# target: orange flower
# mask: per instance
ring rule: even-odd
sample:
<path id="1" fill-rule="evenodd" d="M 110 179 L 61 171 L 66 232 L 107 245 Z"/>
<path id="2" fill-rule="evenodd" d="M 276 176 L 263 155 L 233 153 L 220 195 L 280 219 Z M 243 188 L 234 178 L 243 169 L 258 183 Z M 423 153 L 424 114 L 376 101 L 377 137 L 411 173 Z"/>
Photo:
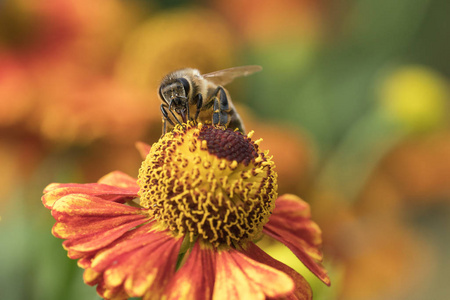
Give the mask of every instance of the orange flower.
<path id="1" fill-rule="evenodd" d="M 64 144 L 89 143 L 95 140 L 134 139 L 144 132 L 150 119 L 160 115 L 145 107 L 147 95 L 137 92 L 115 78 L 111 73 L 126 33 L 132 25 L 133 8 L 119 0 L 94 2 L 83 0 L 70 0 L 66 1 L 54 0 L 43 1 L 35 0 L 7 0 L 2 2 L 0 13 L 0 98 L 3 99 L 0 104 L 0 127 L 16 126 L 22 130 L 37 134 L 50 141 Z M 134 138 L 130 133 L 129 127 L 136 128 Z"/>
<path id="2" fill-rule="evenodd" d="M 294 270 L 269 256 L 254 243 L 264 233 L 283 243 L 319 278 L 329 286 L 330 281 L 321 263 L 321 230 L 310 218 L 309 206 L 296 196 L 287 194 L 277 198 L 277 177 L 271 157 L 259 149 L 260 140 L 251 141 L 252 132 L 245 136 L 238 132 L 189 123 L 184 127 L 178 126 L 152 146 L 139 144 L 140 151 L 146 157 L 141 167 L 138 180 L 117 171 L 104 176 L 97 183 L 83 184 L 51 184 L 44 191 L 43 202 L 57 221 L 53 228 L 53 235 L 66 240 L 63 244 L 70 258 L 79 260 L 78 265 L 85 269 L 84 280 L 88 285 L 97 285 L 98 294 L 107 299 L 125 299 L 129 297 L 141 297 L 149 299 L 257 299 L 286 297 L 290 299 L 312 299 L 311 289 L 303 277 Z"/>
<path id="3" fill-rule="evenodd" d="M 213 4 L 236 28 L 244 37 L 251 41 L 262 42 L 267 42 L 282 38 L 292 39 L 294 37 L 301 37 L 319 35 L 323 20 L 321 2 L 306 0 L 281 0 L 276 2 L 268 0 L 252 0 L 243 2 L 238 0 L 214 0 Z"/>

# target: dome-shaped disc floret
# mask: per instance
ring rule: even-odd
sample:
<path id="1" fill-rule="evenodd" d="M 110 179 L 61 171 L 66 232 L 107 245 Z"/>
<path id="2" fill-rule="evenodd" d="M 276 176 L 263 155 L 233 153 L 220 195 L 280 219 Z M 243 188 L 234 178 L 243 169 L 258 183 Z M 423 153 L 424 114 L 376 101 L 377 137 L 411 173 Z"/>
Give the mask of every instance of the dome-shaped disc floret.
<path id="1" fill-rule="evenodd" d="M 259 141 L 251 141 L 251 133 L 246 136 L 232 130 L 190 123 L 184 126 L 177 126 L 172 132 L 168 133 L 153 145 L 139 172 L 138 183 L 140 187 L 139 193 L 141 206 L 151 209 L 154 217 L 162 228 L 167 228 L 177 235 L 187 235 L 192 243 L 197 238 L 216 246 L 244 245 L 247 241 L 257 239 L 272 212 L 277 194 L 277 176 L 274 170 L 274 164 L 267 152 L 259 152 Z"/>

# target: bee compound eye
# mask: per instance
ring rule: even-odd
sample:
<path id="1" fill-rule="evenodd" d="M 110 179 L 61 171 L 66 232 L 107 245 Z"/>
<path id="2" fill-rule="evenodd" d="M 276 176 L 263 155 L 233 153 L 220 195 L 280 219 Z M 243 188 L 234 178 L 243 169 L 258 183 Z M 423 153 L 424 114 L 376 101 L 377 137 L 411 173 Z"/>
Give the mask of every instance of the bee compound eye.
<path id="1" fill-rule="evenodd" d="M 190 85 L 188 81 L 184 78 L 178 78 L 177 81 L 181 83 L 183 87 L 185 92 L 185 96 L 187 97 L 189 93 L 190 89 Z"/>

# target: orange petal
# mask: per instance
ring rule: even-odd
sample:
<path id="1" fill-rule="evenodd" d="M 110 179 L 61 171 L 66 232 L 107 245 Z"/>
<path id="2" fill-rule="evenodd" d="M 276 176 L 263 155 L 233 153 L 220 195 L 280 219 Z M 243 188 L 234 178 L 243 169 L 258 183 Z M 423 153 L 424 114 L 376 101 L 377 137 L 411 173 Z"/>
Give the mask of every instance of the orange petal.
<path id="1" fill-rule="evenodd" d="M 85 268 L 86 269 L 84 273 L 83 274 L 83 279 L 85 283 L 92 286 L 98 284 L 102 282 L 102 273 L 99 273 L 92 269 L 88 267 Z M 81 258 L 79 261 L 82 260 Z M 84 268 L 82 265 L 81 267 Z M 92 258 L 93 257 L 89 258 L 92 259 Z M 90 266 L 90 261 L 89 264 Z"/>
<path id="2" fill-rule="evenodd" d="M 83 194 L 95 196 L 99 197 L 105 200 L 123 203 L 136 197 L 137 197 L 138 188 L 136 189 L 132 189 L 119 187 L 103 184 L 94 183 L 86 184 L 64 184 L 54 183 L 47 186 L 44 190 L 44 196 L 42 197 L 42 201 L 45 207 L 51 209 L 55 202 L 59 199 L 67 195 L 74 194 Z"/>
<path id="3" fill-rule="evenodd" d="M 153 224 L 149 223 L 142 226 L 126 233 L 118 240 L 114 244 L 104 248 L 102 251 L 97 253 L 91 263 L 91 267 L 95 269 L 98 272 L 103 272 L 111 265 L 117 264 L 113 261 L 119 256 L 126 255 L 142 246 L 144 246 L 150 243 L 154 243 L 162 239 L 166 239 L 167 235 L 152 231 Z"/>
<path id="4" fill-rule="evenodd" d="M 294 281 L 295 285 L 295 289 L 293 293 L 287 297 L 287 299 L 298 300 L 312 300 L 312 291 L 310 286 L 308 282 L 298 273 L 293 269 L 286 265 L 276 260 L 262 250 L 256 245 L 254 243 L 250 243 L 248 248 L 241 251 L 251 258 L 259 262 L 267 265 L 277 269 L 285 273 L 291 277 Z"/>
<path id="5" fill-rule="evenodd" d="M 168 300 L 174 299 L 197 300 L 195 299 L 211 300 L 213 291 L 215 278 L 215 261 L 214 250 L 206 248 L 202 250 L 202 246 L 197 242 L 189 255 L 186 262 L 176 273 L 175 277 L 171 282 L 166 293 Z"/>
<path id="6" fill-rule="evenodd" d="M 145 210 L 109 201 L 96 197 L 88 195 L 73 194 L 61 198 L 53 205 L 52 214 L 57 221 L 53 228 L 53 234 L 59 238 L 68 239 L 62 244 L 69 252 L 70 258 L 80 258 L 85 254 L 105 247 L 131 229 L 144 223 L 150 220 Z"/>
<path id="7" fill-rule="evenodd" d="M 142 158 L 143 159 L 145 160 L 147 156 L 151 149 L 151 146 L 143 142 L 136 142 L 136 144 L 135 145 L 139 152 Z"/>
<path id="8" fill-rule="evenodd" d="M 93 260 L 91 266 L 93 271 L 103 274 L 102 283 L 103 288 L 112 290 L 113 291 L 120 287 L 126 291 L 129 296 L 134 297 L 141 297 L 147 293 L 151 293 L 156 299 L 160 298 L 169 280 L 175 272 L 175 268 L 182 240 L 174 238 L 163 232 L 151 232 L 151 224 L 147 224 L 125 235 L 113 245 L 99 252 Z M 92 280 L 96 280 L 96 276 L 92 276 Z M 89 279 L 89 273 L 84 279 Z"/>
<path id="9" fill-rule="evenodd" d="M 99 283 L 96 290 L 99 295 L 106 300 L 125 300 L 129 298 L 127 294 L 123 289 L 119 287 L 115 289 L 110 289 L 106 287 L 105 286 L 103 282 L 102 282 L 100 283 Z"/>
<path id="10" fill-rule="evenodd" d="M 137 183 L 137 179 L 130 176 L 120 171 L 113 171 L 104 176 L 98 180 L 99 185 L 100 184 L 105 184 L 122 188 L 127 189 L 136 193 L 136 195 L 139 190 L 139 187 Z"/>
<path id="11" fill-rule="evenodd" d="M 295 287 L 293 280 L 286 274 L 267 265 L 255 261 L 236 250 L 232 249 L 228 251 L 219 251 L 216 256 L 216 280 L 212 298 L 216 300 L 237 299 L 259 299 L 264 300 L 266 296 L 274 298 L 287 296 L 293 292 Z"/>
<path id="12" fill-rule="evenodd" d="M 268 222 L 264 227 L 263 232 L 283 243 L 304 263 L 307 268 L 326 284 L 330 286 L 330 280 L 326 271 L 321 264 L 322 258 L 322 253 L 319 248 L 321 245 L 321 231 L 317 224 L 310 220 L 310 212 L 309 205 L 295 195 L 287 194 L 279 197 L 276 201 L 276 206 Z"/>

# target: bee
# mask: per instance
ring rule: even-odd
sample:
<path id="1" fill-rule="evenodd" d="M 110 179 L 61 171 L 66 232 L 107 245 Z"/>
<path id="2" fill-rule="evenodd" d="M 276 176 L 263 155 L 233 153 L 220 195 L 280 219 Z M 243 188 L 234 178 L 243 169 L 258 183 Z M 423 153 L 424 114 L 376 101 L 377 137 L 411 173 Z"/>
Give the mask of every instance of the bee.
<path id="1" fill-rule="evenodd" d="M 168 74 L 163 78 L 159 88 L 159 96 L 162 103 L 160 107 L 162 115 L 162 119 L 163 125 L 162 134 L 172 130 L 175 125 L 185 123 L 188 121 L 200 122 L 217 126 L 223 126 L 227 128 L 237 129 L 243 133 L 245 133 L 244 125 L 232 102 L 228 92 L 223 86 L 231 82 L 237 77 L 246 76 L 262 70 L 262 67 L 254 65 L 235 67 L 205 74 L 200 74 L 199 70 L 190 68 L 178 70 Z"/>

